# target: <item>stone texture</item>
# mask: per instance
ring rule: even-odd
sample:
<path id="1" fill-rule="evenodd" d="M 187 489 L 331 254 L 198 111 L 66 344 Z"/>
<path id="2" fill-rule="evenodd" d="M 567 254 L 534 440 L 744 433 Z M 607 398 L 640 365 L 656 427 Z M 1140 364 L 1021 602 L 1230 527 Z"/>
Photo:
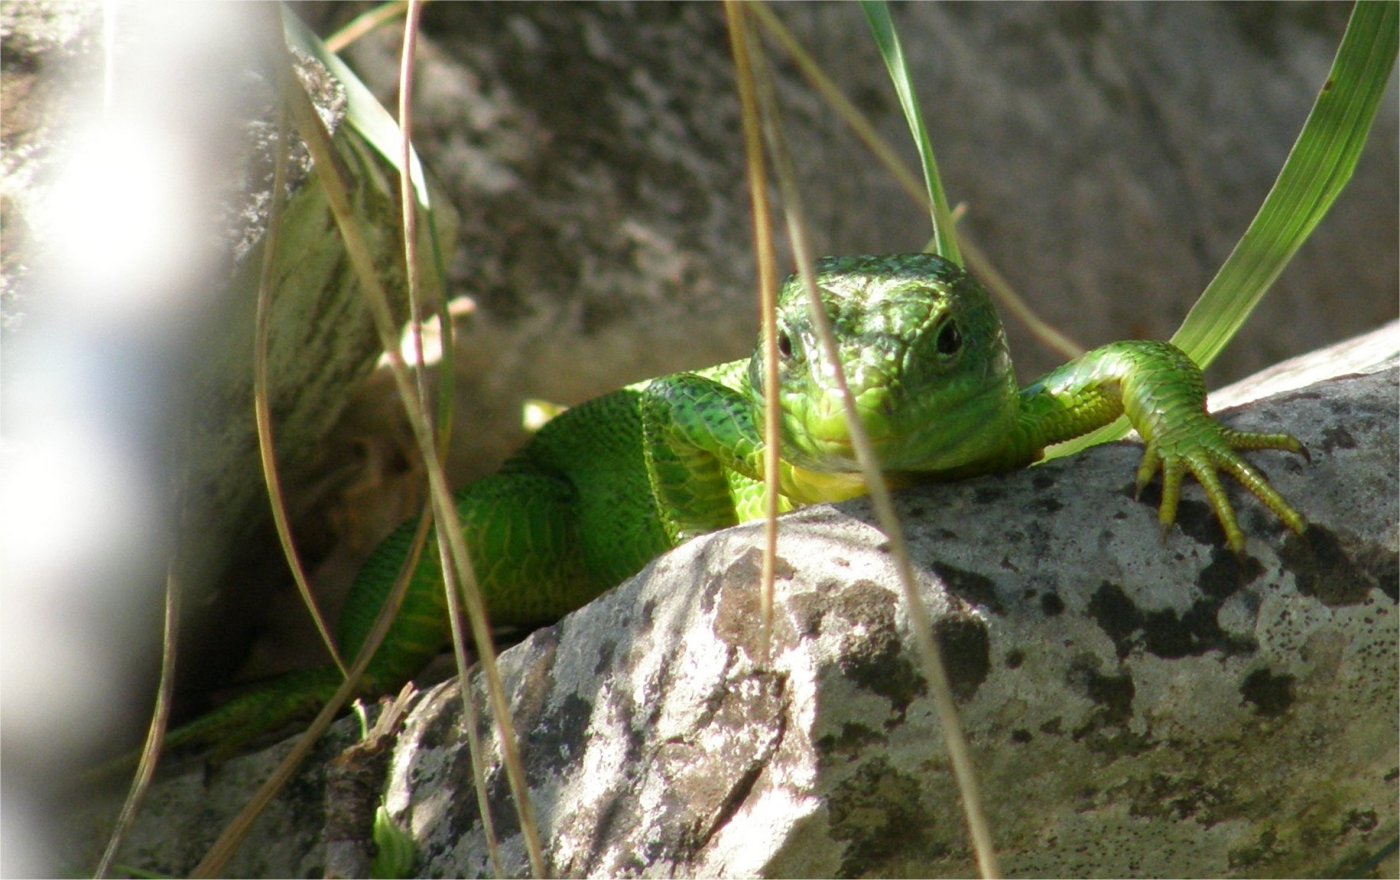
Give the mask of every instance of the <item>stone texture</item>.
<path id="1" fill-rule="evenodd" d="M 972 744 L 1004 870 L 1013 875 L 1233 875 L 1333 873 L 1358 867 L 1396 835 L 1396 372 L 1392 371 L 1270 400 L 1228 421 L 1241 427 L 1288 424 L 1314 449 L 1314 464 L 1270 460 L 1264 467 L 1313 520 L 1306 537 L 1287 536 L 1249 501 L 1238 502 L 1252 537 L 1248 559 L 1224 551 L 1208 509 L 1197 499 L 1183 504 L 1182 527 L 1160 546 L 1151 509 L 1129 497 L 1136 448 L 1109 448 L 1013 476 L 903 493 L 899 503 Z M 882 541 L 861 504 L 811 509 L 784 520 L 775 661 L 769 669 L 754 661 L 758 527 L 738 529 L 684 547 L 614 594 L 529 641 L 506 661 L 531 784 L 553 872 L 598 875 L 965 875 L 973 872 L 955 792 Z M 459 704 L 445 691 L 418 713 L 387 802 L 420 839 L 428 873 L 489 873 L 456 745 L 444 732 Z M 521 872 L 519 840 L 501 803 L 508 874 Z"/>

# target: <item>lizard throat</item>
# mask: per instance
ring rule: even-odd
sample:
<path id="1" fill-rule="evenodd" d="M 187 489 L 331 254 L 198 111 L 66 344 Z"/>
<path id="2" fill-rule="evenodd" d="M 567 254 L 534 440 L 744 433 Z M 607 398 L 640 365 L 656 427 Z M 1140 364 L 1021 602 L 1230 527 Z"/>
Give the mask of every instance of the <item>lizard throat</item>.
<path id="1" fill-rule="evenodd" d="M 816 471 L 792 465 L 784 475 L 784 493 L 801 504 L 807 504 L 843 501 L 866 494 L 868 488 L 861 473 Z"/>

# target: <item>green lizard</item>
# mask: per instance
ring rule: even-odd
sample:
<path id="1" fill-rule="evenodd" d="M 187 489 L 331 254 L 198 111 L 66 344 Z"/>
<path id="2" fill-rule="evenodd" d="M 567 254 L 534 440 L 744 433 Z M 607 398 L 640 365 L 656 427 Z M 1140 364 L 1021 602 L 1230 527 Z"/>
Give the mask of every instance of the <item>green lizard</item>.
<path id="1" fill-rule="evenodd" d="M 1242 552 L 1245 541 L 1216 472 L 1229 472 L 1297 533 L 1305 522 L 1236 450 L 1272 448 L 1307 454 L 1290 435 L 1239 433 L 1208 416 L 1201 370 L 1168 342 L 1122 341 L 1091 351 L 1018 391 L 1001 322 L 983 288 L 962 269 L 934 255 L 823 258 L 815 271 L 850 389 L 888 481 L 894 486 L 1019 469 L 1037 460 L 1046 446 L 1096 429 L 1125 413 L 1147 445 L 1137 476 L 1139 490 L 1160 470 L 1164 477 L 1159 519 L 1164 534 L 1174 521 L 1182 476 L 1189 470 L 1202 485 L 1233 551 Z M 478 580 L 493 624 L 536 625 L 556 620 L 639 571 L 647 562 L 689 538 L 763 516 L 762 346 L 751 359 L 643 381 L 567 410 L 546 424 L 499 472 L 461 490 L 456 499 Z M 864 494 L 840 399 L 819 352 L 801 282 L 788 279 L 778 305 L 783 510 Z M 218 743 L 221 751 L 316 709 L 339 685 L 340 672 L 330 666 L 277 680 L 170 734 L 166 746 Z M 385 693 L 413 676 L 449 639 L 437 550 L 430 546 L 423 554 L 400 612 L 360 686 L 365 694 Z M 365 564 L 350 594 L 340 626 L 340 649 L 347 658 L 356 654 L 406 556 L 415 525 L 410 522 L 386 539 Z"/>

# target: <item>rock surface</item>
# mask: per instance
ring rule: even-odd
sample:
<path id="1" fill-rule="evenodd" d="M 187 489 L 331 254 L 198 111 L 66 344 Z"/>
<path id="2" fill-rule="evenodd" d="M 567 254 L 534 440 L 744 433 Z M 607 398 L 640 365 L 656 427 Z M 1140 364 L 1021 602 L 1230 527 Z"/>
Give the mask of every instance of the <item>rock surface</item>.
<path id="1" fill-rule="evenodd" d="M 1248 875 L 1370 873 L 1368 862 L 1397 832 L 1397 435 L 1397 367 L 1389 364 L 1263 400 L 1224 418 L 1245 429 L 1287 426 L 1309 447 L 1313 462 L 1272 452 L 1252 456 L 1312 524 L 1304 537 L 1287 532 L 1244 492 L 1231 493 L 1249 539 L 1248 557 L 1230 555 L 1198 490 L 1188 489 L 1177 530 L 1158 543 L 1153 494 L 1135 502 L 1130 485 L 1140 450 L 1130 444 L 1104 447 L 1026 471 L 898 493 L 897 502 L 973 751 L 1003 870 L 1012 875 Z M 760 527 L 748 525 L 694 541 L 653 563 L 641 575 L 501 655 L 550 872 L 563 875 L 965 875 L 974 871 L 958 802 L 884 542 L 862 501 L 807 509 L 783 519 L 773 660 L 755 658 Z M 454 683 L 433 689 L 414 712 L 395 752 L 386 805 L 418 842 L 421 875 L 495 874 L 483 846 Z M 197 840 L 209 841 L 241 787 L 230 780 L 265 773 L 270 755 L 235 760 L 202 782 L 199 773 L 171 780 L 156 791 L 127 859 L 141 867 L 180 874 Z M 302 874 L 317 870 L 318 767 L 307 769 L 227 870 L 236 874 Z M 487 759 L 488 788 L 507 875 L 529 871 L 493 747 Z"/>

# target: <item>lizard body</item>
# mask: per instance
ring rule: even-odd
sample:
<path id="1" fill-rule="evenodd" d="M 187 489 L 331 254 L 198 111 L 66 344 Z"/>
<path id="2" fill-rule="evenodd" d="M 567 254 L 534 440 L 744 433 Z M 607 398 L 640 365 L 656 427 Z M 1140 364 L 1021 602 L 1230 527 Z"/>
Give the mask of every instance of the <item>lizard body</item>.
<path id="1" fill-rule="evenodd" d="M 849 387 L 887 478 L 894 485 L 1019 469 L 1037 460 L 1046 446 L 1097 429 L 1125 412 L 1146 443 L 1137 486 L 1164 473 L 1159 517 L 1164 533 L 1174 520 L 1181 479 L 1188 470 L 1201 482 L 1232 549 L 1242 551 L 1244 539 L 1216 473 L 1229 472 L 1296 532 L 1304 521 L 1236 451 L 1269 447 L 1307 454 L 1296 440 L 1284 434 L 1247 434 L 1226 429 L 1207 414 L 1202 373 L 1186 355 L 1166 342 L 1129 341 L 1097 348 L 1018 390 L 1000 320 L 982 287 L 963 270 L 937 256 L 917 255 L 829 258 L 817 262 L 817 277 Z M 495 474 L 460 490 L 455 499 L 492 624 L 538 625 L 556 620 L 639 571 L 648 561 L 691 537 L 763 516 L 762 346 L 751 359 L 639 382 L 565 411 L 548 423 Z M 864 493 L 836 386 L 821 357 L 799 280 L 786 282 L 778 305 L 783 510 Z M 449 640 L 437 548 L 424 550 L 400 613 L 361 684 L 364 694 L 385 693 L 415 675 Z M 339 672 L 331 667 L 285 677 L 171 733 L 166 746 L 218 742 L 221 751 L 315 709 L 339 685 Z M 385 540 L 365 564 L 350 594 L 340 626 L 339 647 L 346 658 L 357 653 L 406 556 L 415 526 L 410 522 Z"/>

